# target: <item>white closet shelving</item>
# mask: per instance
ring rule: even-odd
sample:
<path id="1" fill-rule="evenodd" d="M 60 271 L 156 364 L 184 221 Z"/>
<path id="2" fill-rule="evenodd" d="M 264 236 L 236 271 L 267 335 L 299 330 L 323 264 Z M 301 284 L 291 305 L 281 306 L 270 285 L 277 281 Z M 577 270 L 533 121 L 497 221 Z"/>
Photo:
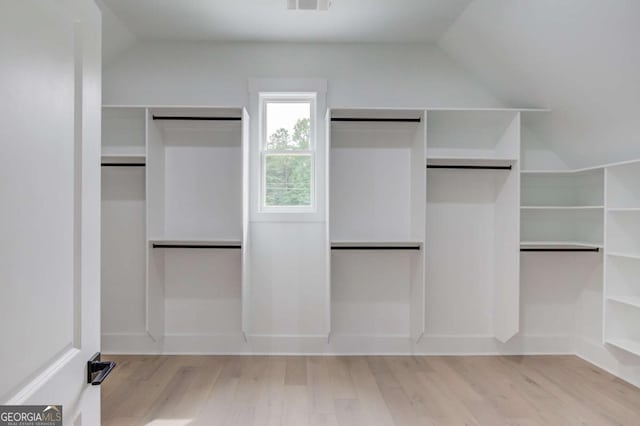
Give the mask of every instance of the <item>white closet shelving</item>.
<path id="1" fill-rule="evenodd" d="M 507 110 L 458 110 L 430 111 L 428 112 L 427 135 L 427 177 L 426 262 L 427 298 L 442 301 L 427 312 L 427 327 L 440 333 L 448 332 L 451 324 L 484 333 L 492 333 L 499 341 L 506 342 L 519 331 L 519 198 L 520 112 Z M 460 324 L 466 318 L 484 318 L 482 312 L 493 312 L 484 323 L 475 320 L 473 324 Z M 463 316 L 457 315 L 461 311 L 477 313 Z M 487 293 L 486 288 L 493 288 L 493 292 Z"/>
<path id="2" fill-rule="evenodd" d="M 604 235 L 604 172 L 602 168 L 583 171 L 523 171 L 521 185 L 521 242 L 525 250 L 535 245 L 539 249 L 575 250 L 596 251 L 603 247 Z"/>
<path id="3" fill-rule="evenodd" d="M 604 309 L 603 342 L 640 356 L 640 241 L 640 160 L 572 170 L 548 149 L 545 140 L 551 136 L 549 118 L 546 113 L 523 113 L 522 192 L 522 251 L 599 251 L 604 249 L 603 269 L 604 273 L 603 287 Z"/>
<path id="4" fill-rule="evenodd" d="M 447 111 L 429 110 L 427 158 L 429 164 L 450 164 L 510 166 L 517 163 L 519 159 L 519 124 L 514 122 L 517 112 L 506 110 L 466 110 Z"/>
<path id="5" fill-rule="evenodd" d="M 242 333 L 242 251 L 243 229 L 243 156 L 242 111 L 238 109 L 206 108 L 179 109 L 175 108 L 150 108 L 147 113 L 148 133 L 148 221 L 149 225 L 148 264 L 148 319 L 149 333 L 156 339 L 165 335 L 210 335 Z"/>
<path id="6" fill-rule="evenodd" d="M 106 107 L 103 109 L 102 124 L 102 156 L 125 156 L 144 157 L 146 153 L 145 140 L 145 108 L 135 107 Z"/>
<path id="7" fill-rule="evenodd" d="M 521 115 L 522 120 L 521 139 L 521 252 L 599 252 L 603 246 L 604 190 L 604 173 L 602 167 L 578 170 L 571 170 L 549 147 L 549 141 L 552 137 L 551 111 L 524 111 Z"/>
<path id="8" fill-rule="evenodd" d="M 640 184 L 640 162 L 630 162 L 609 166 L 606 170 L 606 236 L 604 292 L 604 342 L 640 356 Z"/>
<path id="9" fill-rule="evenodd" d="M 109 107 L 103 109 L 102 122 L 102 132 L 101 227 L 101 265 L 101 312 L 102 332 L 108 334 L 145 332 L 145 301 L 146 249 L 146 193 L 145 186 L 146 178 L 144 165 L 146 161 L 145 109 L 132 107 Z"/>
<path id="10" fill-rule="evenodd" d="M 329 290 L 327 308 L 330 321 L 328 351 L 341 349 L 347 341 L 369 342 L 377 348 L 411 348 L 422 336 L 491 335 L 503 343 L 520 331 L 520 251 L 604 251 L 604 339 L 608 344 L 640 354 L 640 226 L 640 161 L 571 171 L 544 146 L 546 111 L 476 110 L 353 109 L 343 108 L 329 111 L 327 234 Z M 249 323 L 248 296 L 248 118 L 241 108 L 104 107 L 103 126 L 103 330 L 116 334 L 147 333 L 157 342 L 170 335 L 172 348 L 225 348 L 229 341 L 237 351 L 249 350 L 254 343 L 241 341 Z"/>
<path id="11" fill-rule="evenodd" d="M 423 111 L 398 110 L 343 110 L 331 110 L 329 181 L 330 179 L 329 235 L 331 247 L 330 278 L 331 282 L 331 335 L 370 336 L 419 339 L 424 331 L 424 277 L 425 165 L 425 119 Z"/>
<path id="12" fill-rule="evenodd" d="M 103 291 L 109 293 L 122 284 L 115 282 L 127 273 L 130 288 L 122 292 L 127 298 L 134 294 L 142 300 L 142 310 L 139 300 L 127 301 L 126 306 L 138 306 L 136 315 L 143 316 L 144 331 L 157 342 L 167 335 L 190 336 L 238 335 L 244 332 L 243 295 L 243 279 L 246 260 L 245 248 L 247 215 L 244 208 L 246 156 L 242 154 L 247 146 L 246 115 L 241 109 L 216 108 L 120 107 L 104 107 L 103 133 L 103 165 L 115 171 L 107 173 L 137 173 L 142 194 L 136 198 L 138 221 L 133 223 L 117 212 L 103 213 L 103 235 L 113 235 L 112 231 L 120 229 L 121 243 L 103 247 L 103 258 L 115 260 L 103 264 Z M 103 310 L 109 316 L 122 315 L 122 309 L 106 300 Z M 125 244 L 136 235 L 136 258 L 126 259 L 130 244 Z M 121 272 L 122 266 L 136 262 L 136 274 Z M 132 184 L 121 179 L 115 184 L 122 191 Z"/>

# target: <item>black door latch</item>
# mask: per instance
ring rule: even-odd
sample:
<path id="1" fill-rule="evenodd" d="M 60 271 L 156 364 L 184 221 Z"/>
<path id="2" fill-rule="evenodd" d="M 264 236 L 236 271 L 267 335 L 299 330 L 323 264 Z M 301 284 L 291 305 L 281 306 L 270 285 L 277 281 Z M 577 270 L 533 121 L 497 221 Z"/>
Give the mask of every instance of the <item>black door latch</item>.
<path id="1" fill-rule="evenodd" d="M 100 385 L 115 367 L 116 363 L 112 361 L 106 361 L 104 362 L 100 360 L 101 355 L 99 351 L 87 362 L 87 383 L 90 383 L 92 385 Z"/>

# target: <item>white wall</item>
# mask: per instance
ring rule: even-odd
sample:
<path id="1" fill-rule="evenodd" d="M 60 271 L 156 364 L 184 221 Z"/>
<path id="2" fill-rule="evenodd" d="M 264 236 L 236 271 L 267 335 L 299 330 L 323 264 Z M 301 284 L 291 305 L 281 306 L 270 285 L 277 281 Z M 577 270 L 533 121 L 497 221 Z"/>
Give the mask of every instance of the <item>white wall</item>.
<path id="1" fill-rule="evenodd" d="M 443 50 L 482 81 L 502 100 L 515 106 L 543 106 L 553 109 L 553 123 L 550 143 L 553 148 L 570 167 L 594 165 L 640 157 L 640 54 L 637 44 L 640 39 L 640 3 L 636 0 L 546 0 L 524 1 L 502 0 L 474 0 L 438 43 Z"/>
<path id="2" fill-rule="evenodd" d="M 217 43 L 188 43 L 146 42 L 136 44 L 104 69 L 103 92 L 104 104 L 148 104 L 238 106 L 247 105 L 247 78 L 298 77 L 328 79 L 328 103 L 329 107 L 350 106 L 454 106 L 467 107 L 500 105 L 499 101 L 467 74 L 463 72 L 437 48 L 426 45 L 407 45 L 294 44 Z"/>

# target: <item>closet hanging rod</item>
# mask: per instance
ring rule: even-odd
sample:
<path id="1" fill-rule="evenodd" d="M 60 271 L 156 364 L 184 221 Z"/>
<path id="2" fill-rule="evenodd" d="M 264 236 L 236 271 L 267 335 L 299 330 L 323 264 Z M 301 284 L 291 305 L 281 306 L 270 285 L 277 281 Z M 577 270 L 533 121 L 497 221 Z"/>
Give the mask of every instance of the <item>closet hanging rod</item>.
<path id="1" fill-rule="evenodd" d="M 176 244 L 169 244 L 153 243 L 152 246 L 154 248 L 177 248 L 200 249 L 241 249 L 241 245 L 237 244 Z"/>
<path id="2" fill-rule="evenodd" d="M 186 121 L 241 121 L 243 117 L 232 117 L 210 116 L 160 116 L 152 115 L 153 120 L 168 120 L 181 121 L 179 120 Z"/>
<path id="3" fill-rule="evenodd" d="M 417 123 L 421 122 L 421 118 L 370 118 L 348 117 L 332 117 L 330 121 L 339 122 L 373 122 L 406 123 Z"/>
<path id="4" fill-rule="evenodd" d="M 584 247 L 586 248 L 521 248 L 520 251 L 523 252 L 599 252 L 601 249 L 596 247 L 592 248 Z"/>
<path id="5" fill-rule="evenodd" d="M 331 249 L 334 250 L 418 250 L 422 249 L 418 246 L 368 246 L 365 245 L 361 246 L 332 246 Z"/>
<path id="6" fill-rule="evenodd" d="M 465 165 L 454 165 L 432 164 L 427 164 L 426 168 L 437 169 L 455 169 L 478 170 L 512 170 L 512 165 L 504 166 L 497 166 Z"/>
<path id="7" fill-rule="evenodd" d="M 144 163 L 101 163 L 101 166 L 106 167 L 144 167 L 147 165 Z"/>

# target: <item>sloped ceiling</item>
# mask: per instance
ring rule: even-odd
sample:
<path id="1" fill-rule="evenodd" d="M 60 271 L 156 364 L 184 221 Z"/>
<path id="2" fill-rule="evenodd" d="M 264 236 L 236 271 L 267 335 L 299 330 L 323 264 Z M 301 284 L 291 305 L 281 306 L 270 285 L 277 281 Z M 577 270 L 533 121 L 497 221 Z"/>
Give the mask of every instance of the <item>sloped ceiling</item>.
<path id="1" fill-rule="evenodd" d="M 369 43 L 392 42 L 435 42 L 472 0 L 333 0 L 329 11 L 287 10 L 287 0 L 102 0 L 128 27 L 137 36 L 142 40 L 182 41 L 309 42 Z"/>
<path id="2" fill-rule="evenodd" d="M 553 109 L 550 142 L 552 147 L 570 167 L 580 167 L 640 157 L 640 0 L 474 0 L 439 41 L 439 46 L 456 61 L 474 74 L 503 101 L 514 106 L 548 107 Z"/>

